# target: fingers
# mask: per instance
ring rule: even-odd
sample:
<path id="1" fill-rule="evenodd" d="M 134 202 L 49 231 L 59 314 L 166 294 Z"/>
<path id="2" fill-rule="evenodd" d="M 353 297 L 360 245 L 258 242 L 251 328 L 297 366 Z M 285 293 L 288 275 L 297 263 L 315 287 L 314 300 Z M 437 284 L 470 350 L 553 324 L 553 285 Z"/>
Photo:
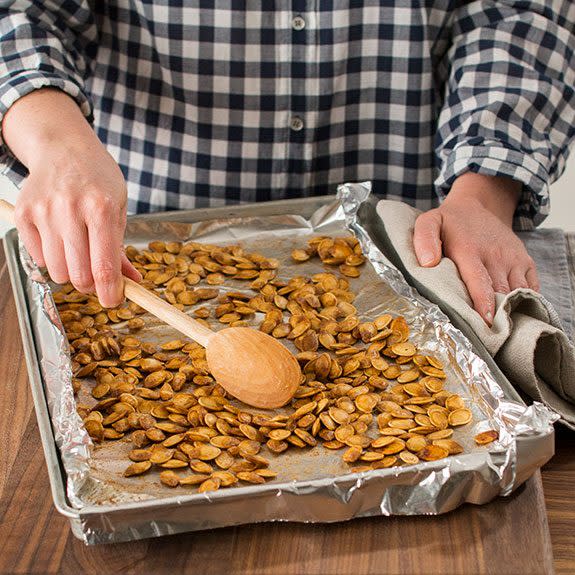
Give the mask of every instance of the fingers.
<path id="1" fill-rule="evenodd" d="M 535 291 L 540 292 L 540 284 L 537 271 L 533 262 L 532 261 L 532 265 L 528 268 L 526 272 L 526 276 L 527 282 L 529 287 Z"/>
<path id="2" fill-rule="evenodd" d="M 139 283 L 143 280 L 141 273 L 135 268 L 129 260 L 125 252 L 122 248 L 121 259 L 121 264 L 122 274 L 127 277 Z M 127 206 L 125 203 L 120 210 L 120 220 L 123 226 L 125 226 L 127 215 Z M 122 228 L 122 234 L 121 232 L 122 239 L 124 234 L 124 228 Z"/>
<path id="3" fill-rule="evenodd" d="M 461 255 L 456 263 L 477 312 L 491 325 L 495 311 L 495 293 L 506 294 L 516 289 L 523 288 L 529 288 L 539 292 L 539 281 L 534 262 L 529 258 L 526 264 L 523 257 L 518 257 L 519 264 L 514 266 L 507 272 L 508 266 L 502 261 L 489 260 L 484 265 L 478 257 L 474 259 Z"/>
<path id="4" fill-rule="evenodd" d="M 522 288 L 529 288 L 539 292 L 540 286 L 537 272 L 532 260 L 529 260 L 527 264 L 515 266 L 509 273 L 509 283 L 511 290 Z"/>
<path id="5" fill-rule="evenodd" d="M 72 226 L 67 232 L 63 242 L 68 274 L 70 281 L 79 292 L 84 293 L 92 293 L 94 290 L 94 281 L 92 275 L 90 261 L 90 254 L 88 244 L 88 235 L 87 230 L 83 222 L 72 222 Z"/>
<path id="6" fill-rule="evenodd" d="M 106 307 L 115 307 L 123 301 L 122 256 L 122 248 L 117 227 L 110 220 L 110 214 L 105 211 L 101 211 L 95 215 L 88 225 L 89 245 L 91 268 L 95 289 L 101 304 Z"/>
<path id="7" fill-rule="evenodd" d="M 515 288 L 510 288 L 510 282 L 508 278 L 508 271 L 506 266 L 498 259 L 492 259 L 485 261 L 484 265 L 491 279 L 493 291 L 497 293 L 506 294 Z"/>
<path id="8" fill-rule="evenodd" d="M 26 213 L 22 213 L 16 210 L 15 218 L 19 235 L 23 242 L 28 252 L 38 267 L 45 267 L 46 263 L 44 259 L 42 247 L 42 241 L 40 235 L 36 226 L 32 223 L 30 215 Z"/>
<path id="9" fill-rule="evenodd" d="M 59 233 L 46 226 L 46 223 L 38 224 L 38 229 L 42 239 L 42 248 L 43 258 L 51 279 L 58 284 L 63 284 L 69 281 L 69 277 L 63 242 L 62 238 Z"/>
<path id="10" fill-rule="evenodd" d="M 495 295 L 492 280 L 486 268 L 478 256 L 470 254 L 461 251 L 459 254 L 452 257 L 459 270 L 462 279 L 465 284 L 471 298 L 475 310 L 481 315 L 488 325 L 492 324 L 495 311 Z"/>
<path id="11" fill-rule="evenodd" d="M 141 274 L 132 264 L 127 257 L 125 253 L 122 253 L 121 265 L 122 267 L 122 274 L 127 277 L 139 283 L 141 282 L 143 278 Z"/>
<path id="12" fill-rule="evenodd" d="M 420 265 L 424 267 L 432 267 L 437 265 L 441 260 L 442 253 L 441 230 L 442 221 L 441 214 L 438 210 L 431 210 L 420 215 L 417 219 L 415 223 L 413 240 L 416 256 Z"/>
<path id="13" fill-rule="evenodd" d="M 529 283 L 526 277 L 526 272 L 524 268 L 520 267 L 515 267 L 510 270 L 509 275 L 509 285 L 512 291 L 519 288 L 530 288 Z"/>
<path id="14" fill-rule="evenodd" d="M 125 210 L 119 210 L 104 199 L 96 197 L 87 205 L 60 202 L 57 208 L 43 204 L 23 206 L 16 210 L 16 221 L 21 237 L 31 256 L 38 265 L 46 267 L 52 280 L 56 283 L 62 284 L 70 281 L 79 292 L 86 293 L 96 292 L 102 304 L 106 307 L 114 307 L 120 304 L 123 299 L 123 273 L 139 283 L 143 278 L 125 256 L 122 246 L 122 240 L 125 223 Z"/>

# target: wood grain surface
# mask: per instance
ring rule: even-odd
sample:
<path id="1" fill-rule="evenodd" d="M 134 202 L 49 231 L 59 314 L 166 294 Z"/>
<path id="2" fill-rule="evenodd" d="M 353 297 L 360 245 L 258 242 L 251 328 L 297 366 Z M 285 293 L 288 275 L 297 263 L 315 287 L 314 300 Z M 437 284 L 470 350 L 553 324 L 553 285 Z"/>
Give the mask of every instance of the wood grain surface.
<path id="1" fill-rule="evenodd" d="M 539 472 L 509 498 L 502 498 L 481 507 L 467 505 L 447 515 L 436 517 L 395 518 L 380 517 L 327 525 L 285 524 L 281 523 L 244 526 L 121 544 L 89 547 L 73 537 L 66 519 L 60 516 L 53 508 L 45 463 L 31 400 L 15 310 L 3 253 L 0 249 L 0 574 L 149 574 L 276 574 L 328 575 L 333 574 L 516 574 L 521 575 L 553 573 L 553 560 L 541 480 Z M 568 488 L 575 479 L 575 464 L 566 450 L 561 459 L 549 465 L 545 471 L 546 485 L 551 481 L 550 515 L 559 573 L 574 572 L 575 501 L 570 501 Z"/>
<path id="2" fill-rule="evenodd" d="M 554 555 L 554 564 L 557 575 L 572 575 L 575 571 L 575 499 L 573 495 L 575 484 L 575 433 L 557 425 L 556 442 L 556 452 L 554 457 L 542 470 L 543 483 Z M 575 326 L 575 234 L 567 234 L 567 248 L 573 299 L 573 326 Z"/>
<path id="3" fill-rule="evenodd" d="M 552 543 L 556 575 L 573 575 L 575 571 L 575 498 L 573 494 L 575 486 L 575 433 L 565 429 L 557 428 L 556 441 L 556 452 L 552 460 L 545 465 L 542 471 L 543 483 Z"/>

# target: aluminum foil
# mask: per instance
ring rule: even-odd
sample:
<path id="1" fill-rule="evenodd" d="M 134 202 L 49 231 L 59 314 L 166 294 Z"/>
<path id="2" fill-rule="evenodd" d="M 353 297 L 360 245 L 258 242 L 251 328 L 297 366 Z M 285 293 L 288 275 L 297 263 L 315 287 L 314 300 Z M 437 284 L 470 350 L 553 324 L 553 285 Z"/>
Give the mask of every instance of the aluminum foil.
<path id="1" fill-rule="evenodd" d="M 357 236 L 369 261 L 360 278 L 351 282 L 360 316 L 365 320 L 387 312 L 404 315 L 410 324 L 411 340 L 423 350 L 440 358 L 445 364 L 450 389 L 468 399 L 475 418 L 473 424 L 457 431 L 454 437 L 466 448 L 464 453 L 437 462 L 351 474 L 340 453 L 319 448 L 272 457 L 271 467 L 280 473 L 277 479 L 264 485 L 233 488 L 202 494 L 171 490 L 159 484 L 153 474 L 127 480 L 121 477 L 130 447 L 127 442 L 111 442 L 95 448 L 78 417 L 71 385 L 70 360 L 67 343 L 48 285 L 39 276 L 24 253 L 24 267 L 38 280 L 26 283 L 29 306 L 49 410 L 66 477 L 67 497 L 75 511 L 74 533 L 89 543 L 119 541 L 265 520 L 318 521 L 338 521 L 360 516 L 402 514 L 434 514 L 446 512 L 465 502 L 484 503 L 499 495 L 506 495 L 553 454 L 549 441 L 538 440 L 551 437 L 555 414 L 540 404 L 529 406 L 510 400 L 463 334 L 451 325 L 448 318 L 435 306 L 416 293 L 380 251 L 358 213 L 361 204 L 369 200 L 370 184 L 343 184 L 338 191 L 338 199 L 304 218 L 285 201 L 285 214 L 262 216 L 260 206 L 237 210 L 240 215 L 190 223 L 163 221 L 158 216 L 138 217 L 129 222 L 126 241 L 141 248 L 153 239 L 242 244 L 248 250 L 281 259 L 280 276 L 309 275 L 323 270 L 321 262 L 289 266 L 289 254 L 295 246 L 304 247 L 308 237 L 319 234 L 340 235 L 352 232 Z M 500 430 L 500 440 L 487 447 L 477 447 L 472 440 L 476 433 L 492 428 Z M 148 337 L 165 340 L 177 336 L 157 323 Z M 518 441 L 533 437 L 530 450 L 517 450 Z M 246 289 L 245 284 L 230 285 L 230 289 Z M 536 461 L 528 454 L 537 452 Z"/>

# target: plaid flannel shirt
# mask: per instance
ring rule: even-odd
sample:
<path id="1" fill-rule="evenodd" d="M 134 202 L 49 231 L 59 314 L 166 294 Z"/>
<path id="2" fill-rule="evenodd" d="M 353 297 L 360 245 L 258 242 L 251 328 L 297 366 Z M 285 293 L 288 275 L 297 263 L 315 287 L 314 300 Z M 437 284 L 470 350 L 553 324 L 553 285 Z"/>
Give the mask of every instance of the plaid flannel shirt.
<path id="1" fill-rule="evenodd" d="M 548 212 L 548 184 L 562 173 L 575 129 L 575 2 L 571 0 L 227 0 L 0 0 L 0 119 L 17 99 L 42 86 L 59 88 L 74 98 L 122 169 L 127 181 L 130 213 L 333 193 L 338 182 L 372 180 L 376 193 L 426 209 L 436 206 L 458 176 L 467 171 L 508 176 L 524 184 L 514 223 L 523 230 L 540 222 Z M 2 164 L 7 175 L 19 183 L 26 172 L 0 139 Z"/>

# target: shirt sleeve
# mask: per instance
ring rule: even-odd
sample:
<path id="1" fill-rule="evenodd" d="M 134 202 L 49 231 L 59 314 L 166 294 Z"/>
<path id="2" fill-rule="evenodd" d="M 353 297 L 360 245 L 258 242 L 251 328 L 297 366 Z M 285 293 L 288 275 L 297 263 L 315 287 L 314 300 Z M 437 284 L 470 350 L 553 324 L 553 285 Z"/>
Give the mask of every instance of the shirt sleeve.
<path id="1" fill-rule="evenodd" d="M 14 0 L 1 3 L 0 12 L 0 127 L 6 113 L 14 102 L 34 90 L 45 87 L 60 89 L 75 100 L 88 120 L 92 121 L 92 106 L 85 90 L 85 82 L 89 75 L 97 49 L 97 31 L 92 12 L 86 0 Z M 17 185 L 26 174 L 26 169 L 13 155 L 5 143 L 0 128 L 0 169 Z"/>
<path id="2" fill-rule="evenodd" d="M 435 182 L 440 198 L 446 194 L 457 177 L 468 171 L 497 176 L 508 176 L 523 183 L 523 190 L 515 215 L 514 225 L 518 229 L 532 229 L 549 214 L 549 184 L 563 173 L 568 153 L 568 146 L 575 134 L 575 3 L 571 0 L 474 0 L 454 12 L 451 45 L 446 55 L 449 67 L 444 103 L 440 114 L 436 139 L 436 155 L 439 166 L 439 175 Z"/>

